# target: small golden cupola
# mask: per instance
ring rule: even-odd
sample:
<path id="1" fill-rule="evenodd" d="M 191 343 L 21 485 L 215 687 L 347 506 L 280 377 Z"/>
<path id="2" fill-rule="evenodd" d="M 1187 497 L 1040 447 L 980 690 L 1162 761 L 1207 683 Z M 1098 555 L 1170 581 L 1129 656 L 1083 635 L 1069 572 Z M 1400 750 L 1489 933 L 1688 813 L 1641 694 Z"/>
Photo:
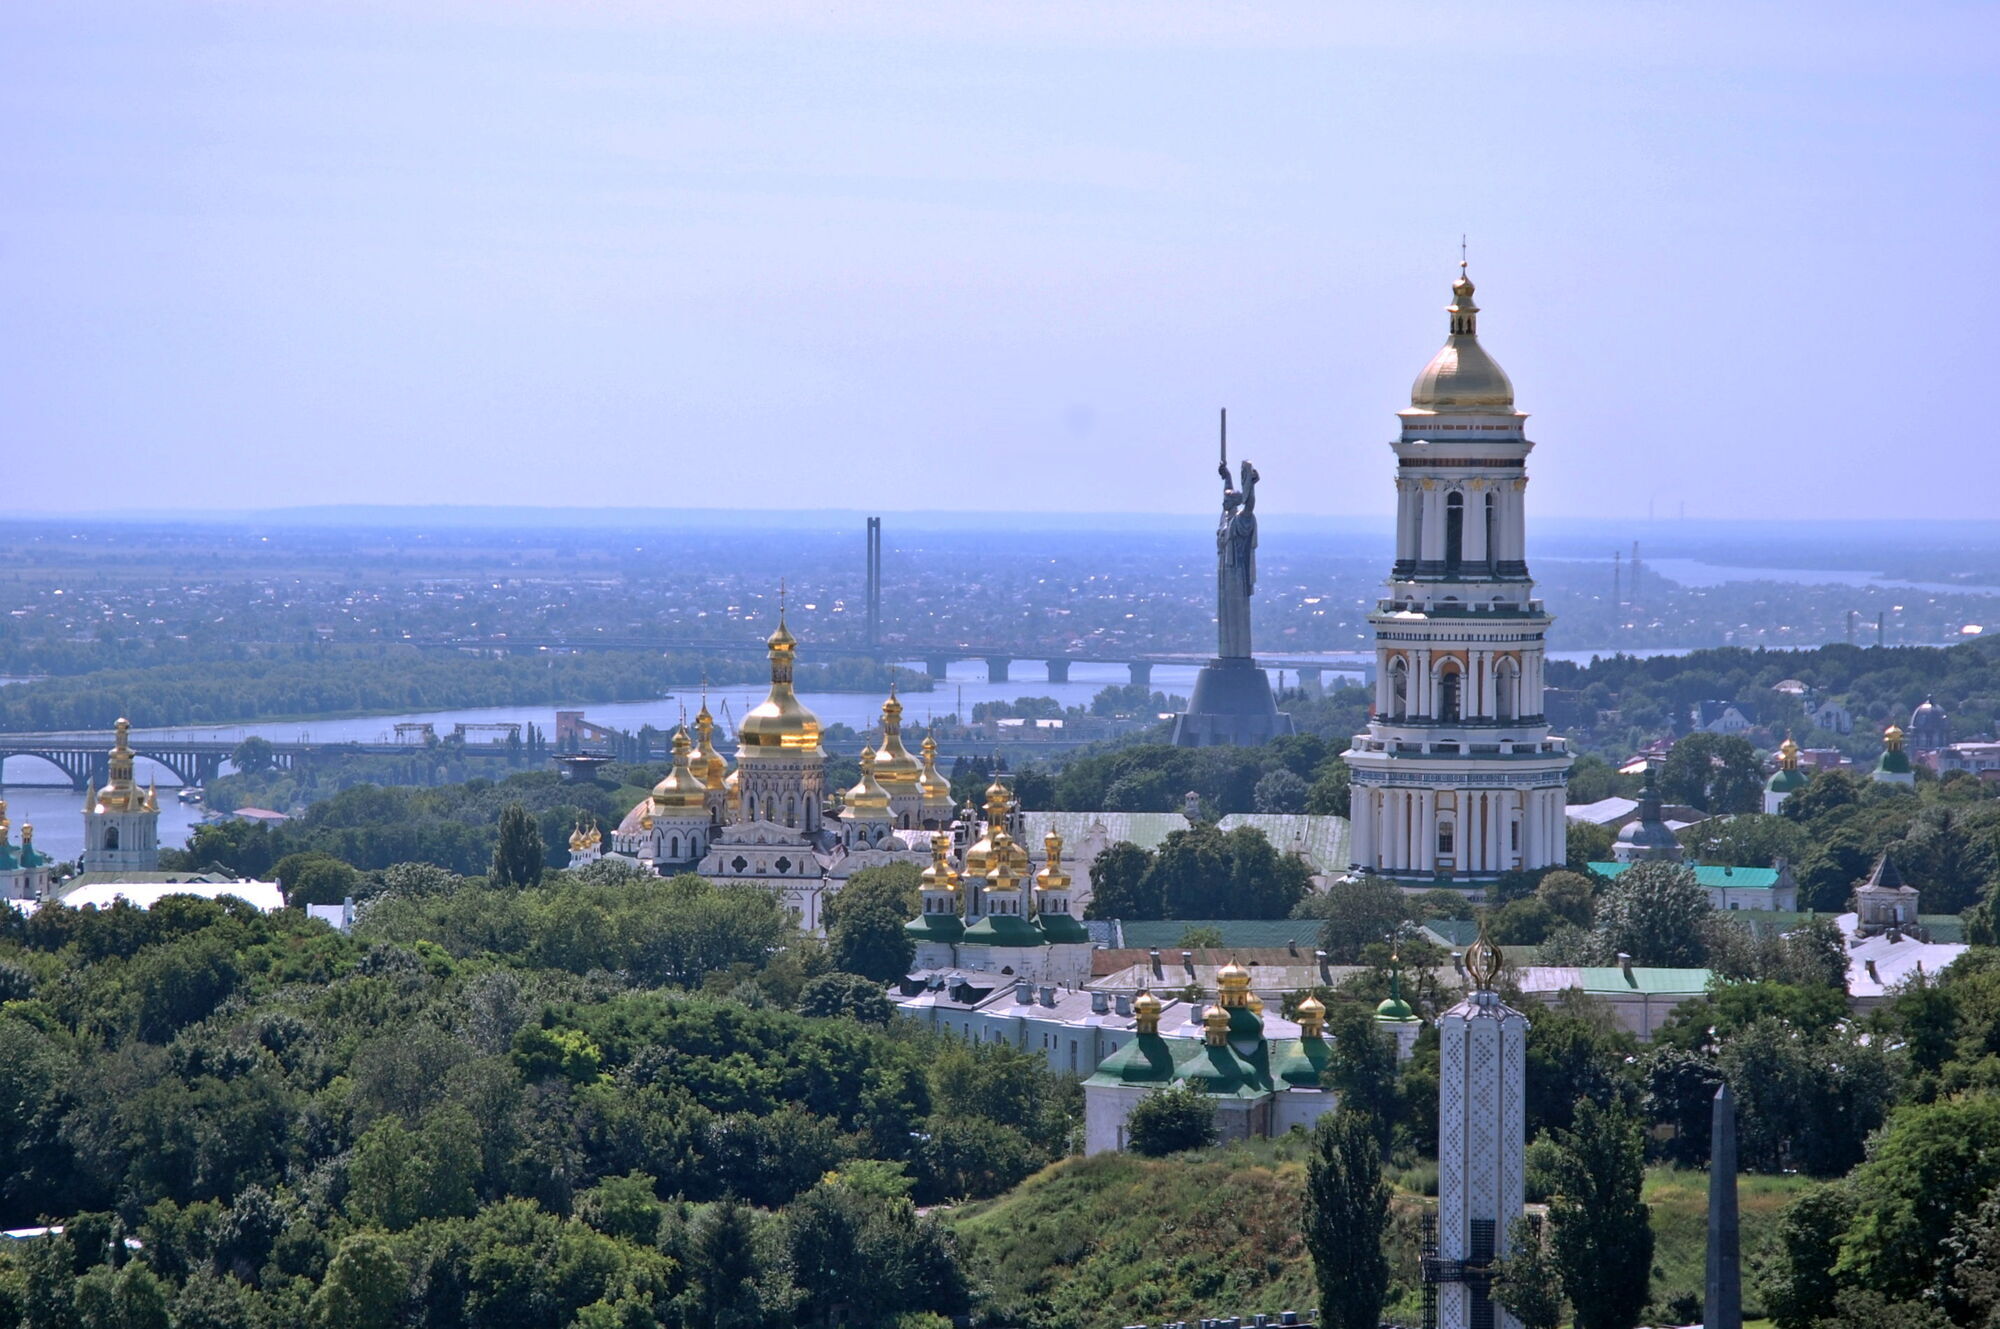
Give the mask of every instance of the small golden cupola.
<path id="1" fill-rule="evenodd" d="M 950 834 L 941 832 L 931 837 L 932 862 L 920 875 L 920 888 L 924 891 L 945 892 L 955 895 L 959 892 L 961 884 L 960 876 L 950 863 L 952 840 Z"/>
<path id="2" fill-rule="evenodd" d="M 1213 1048 L 1219 1048 L 1227 1046 L 1231 1023 L 1229 1011 L 1220 1004 L 1215 1004 L 1208 1007 L 1203 1016 L 1204 1038 L 1207 1045 Z"/>
<path id="3" fill-rule="evenodd" d="M 996 832 L 1005 832 L 1010 794 L 1005 786 L 996 781 L 985 790 L 986 819 L 981 836 L 968 847 L 965 857 L 964 870 L 968 877 L 984 878 L 994 866 L 994 836 Z"/>
<path id="4" fill-rule="evenodd" d="M 1070 888 L 1072 879 L 1062 867 L 1061 860 L 1063 841 L 1060 834 L 1051 828 L 1044 836 L 1045 865 L 1034 877 L 1037 890 L 1049 892 L 1065 892 Z"/>
<path id="5" fill-rule="evenodd" d="M 927 734 L 921 746 L 922 761 L 918 784 L 921 796 L 923 812 L 927 820 L 935 820 L 941 823 L 948 821 L 952 813 L 952 794 L 949 780 L 940 773 L 936 766 L 937 746 L 935 738 Z"/>
<path id="6" fill-rule="evenodd" d="M 738 728 L 739 762 L 748 754 L 780 751 L 808 759 L 822 759 L 825 755 L 820 743 L 821 727 L 818 717 L 797 698 L 793 687 L 797 641 L 787 627 L 782 607 L 779 624 L 767 641 L 770 663 L 771 686 L 765 701 L 746 713 Z"/>
<path id="7" fill-rule="evenodd" d="M 991 866 L 985 874 L 985 891 L 990 894 L 1012 893 L 1018 890 L 1021 875 L 1014 865 L 1013 852 L 1015 847 L 1003 824 L 991 834 Z"/>
<path id="8" fill-rule="evenodd" d="M 881 707 L 882 741 L 876 753 L 875 778 L 892 795 L 917 792 L 923 772 L 922 763 L 906 748 L 901 735 L 901 721 L 904 708 L 892 683 L 889 695 Z"/>
<path id="9" fill-rule="evenodd" d="M 147 795 L 137 787 L 134 778 L 134 754 L 129 745 L 129 721 L 122 717 L 116 721 L 114 746 L 108 757 L 109 779 L 91 801 L 94 811 L 100 813 L 121 813 L 147 810 Z"/>
<path id="10" fill-rule="evenodd" d="M 1252 976 L 1248 970 L 1232 960 L 1217 972 L 1218 1006 L 1226 1008 L 1246 1007 L 1250 1005 Z"/>
<path id="11" fill-rule="evenodd" d="M 579 820 L 573 827 L 568 843 L 569 850 L 573 854 L 581 853 L 586 847 L 587 839 L 582 820 Z"/>
<path id="12" fill-rule="evenodd" d="M 691 813 L 706 813 L 707 788 L 703 780 L 692 771 L 690 759 L 692 744 L 685 725 L 677 728 L 672 740 L 673 762 L 668 774 L 655 786 L 650 796 L 653 815 L 657 817 L 684 817 Z"/>
<path id="13" fill-rule="evenodd" d="M 694 722 L 697 738 L 697 743 L 692 768 L 710 792 L 724 790 L 728 774 L 728 762 L 716 749 L 713 742 L 715 722 L 707 706 L 705 694 Z"/>
<path id="14" fill-rule="evenodd" d="M 1295 1013 L 1302 1039 L 1318 1039 L 1323 1037 L 1326 1009 L 1316 996 L 1309 993 L 1296 1007 Z"/>
<path id="15" fill-rule="evenodd" d="M 1900 752 L 1903 748 L 1905 740 L 1904 731 L 1898 726 L 1892 723 L 1885 730 L 1883 736 L 1885 750 L 1893 752 Z"/>
<path id="16" fill-rule="evenodd" d="M 1133 1001 L 1133 1013 L 1135 1020 L 1135 1033 L 1142 1036 L 1157 1036 L 1163 1004 L 1150 990 L 1142 989 Z"/>
<path id="17" fill-rule="evenodd" d="M 1426 366 L 1412 385 L 1411 408 L 1447 413 L 1512 412 L 1515 394 L 1508 376 L 1477 341 L 1477 306 L 1473 301 L 1474 287 L 1461 261 L 1461 274 L 1452 286 L 1453 302 L 1447 308 L 1450 318 L 1448 341 Z"/>
<path id="18" fill-rule="evenodd" d="M 890 815 L 890 796 L 879 782 L 876 774 L 877 760 L 874 749 L 864 746 L 860 755 L 860 779 L 845 794 L 842 817 L 847 820 L 887 820 Z"/>

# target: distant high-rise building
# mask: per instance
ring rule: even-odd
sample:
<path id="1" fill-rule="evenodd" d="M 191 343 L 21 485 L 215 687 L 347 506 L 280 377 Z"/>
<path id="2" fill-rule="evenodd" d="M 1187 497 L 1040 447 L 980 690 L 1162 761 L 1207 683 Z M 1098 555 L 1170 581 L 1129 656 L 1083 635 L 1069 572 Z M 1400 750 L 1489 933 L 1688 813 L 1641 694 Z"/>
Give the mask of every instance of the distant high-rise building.
<path id="1" fill-rule="evenodd" d="M 1448 341 L 1418 377 L 1396 441 L 1398 510 L 1396 554 L 1387 594 L 1370 619 L 1376 634 L 1378 669 L 1373 719 L 1345 756 L 1352 774 L 1352 856 L 1355 869 L 1403 879 L 1489 880 L 1509 871 L 1561 864 L 1566 856 L 1565 793 L 1571 757 L 1563 740 L 1551 737 L 1543 713 L 1545 635 L 1552 619 L 1535 595 L 1525 560 L 1525 414 L 1515 409 L 1512 383 L 1477 341 L 1473 283 L 1462 273 L 1453 288 Z"/>

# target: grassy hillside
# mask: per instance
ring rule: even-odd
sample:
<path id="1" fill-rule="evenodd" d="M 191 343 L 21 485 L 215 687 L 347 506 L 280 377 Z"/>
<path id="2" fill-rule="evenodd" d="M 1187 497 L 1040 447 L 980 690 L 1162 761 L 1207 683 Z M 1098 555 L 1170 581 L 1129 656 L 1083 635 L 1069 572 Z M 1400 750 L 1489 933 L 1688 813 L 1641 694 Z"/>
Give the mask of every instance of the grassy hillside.
<path id="1" fill-rule="evenodd" d="M 1307 1309 L 1317 1300 L 1311 1265 L 1298 1232 L 1305 1146 L 1303 1137 L 1232 1145 L 1158 1161 L 1118 1153 L 1060 1161 L 996 1200 L 961 1207 L 949 1217 L 968 1259 L 991 1294 L 990 1310 L 1003 1322 L 1031 1329 L 1109 1329 L 1138 1322 Z M 1701 1292 L 1705 1254 L 1706 1173 L 1652 1169 L 1645 1186 L 1656 1235 L 1654 1294 L 1661 1308 L 1674 1295 Z M 1424 1197 L 1398 1192 L 1393 1203 L 1392 1261 L 1395 1276 L 1388 1316 L 1408 1325 L 1418 1323 L 1417 1239 Z M 1798 1178 L 1743 1177 L 1739 1198 L 1746 1261 L 1762 1244 L 1784 1206 L 1810 1184 Z M 1747 1309 L 1756 1312 L 1754 1292 L 1746 1286 Z"/>

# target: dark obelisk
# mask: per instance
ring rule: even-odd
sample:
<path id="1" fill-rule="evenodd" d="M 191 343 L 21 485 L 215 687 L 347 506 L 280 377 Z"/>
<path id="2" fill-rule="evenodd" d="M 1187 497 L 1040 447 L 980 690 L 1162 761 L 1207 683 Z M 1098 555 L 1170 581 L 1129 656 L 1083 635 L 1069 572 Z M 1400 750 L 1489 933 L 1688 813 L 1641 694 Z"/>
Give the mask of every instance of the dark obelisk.
<path id="1" fill-rule="evenodd" d="M 1704 1303 L 1704 1329 L 1741 1329 L 1742 1324 L 1735 1115 L 1733 1097 L 1725 1083 L 1714 1095 L 1711 1138 L 1707 1262 Z"/>
<path id="2" fill-rule="evenodd" d="M 1276 711 L 1268 677 L 1252 658 L 1250 609 L 1256 576 L 1257 520 L 1255 514 L 1257 471 L 1249 461 L 1241 462 L 1240 484 L 1233 484 L 1227 461 L 1226 410 L 1222 413 L 1221 458 L 1218 470 L 1223 483 L 1222 512 L 1216 535 L 1218 654 L 1198 674 L 1187 711 L 1176 718 L 1173 733 L 1175 746 L 1257 745 L 1293 730 L 1290 716 Z"/>

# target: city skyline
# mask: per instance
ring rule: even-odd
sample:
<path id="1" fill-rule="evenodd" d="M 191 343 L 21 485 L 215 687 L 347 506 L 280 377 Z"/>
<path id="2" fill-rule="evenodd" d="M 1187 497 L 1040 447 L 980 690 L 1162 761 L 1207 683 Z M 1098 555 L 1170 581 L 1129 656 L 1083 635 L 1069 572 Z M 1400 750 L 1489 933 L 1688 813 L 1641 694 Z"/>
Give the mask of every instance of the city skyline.
<path id="1" fill-rule="evenodd" d="M 1275 5 L 1222 13 L 1186 6 L 931 11 L 885 3 L 828 16 L 783 3 L 697 11 L 528 4 L 413 9 L 69 6 L 0 16 L 15 151 L 0 180 L 0 323 L 14 484 L 36 511 L 231 510 L 374 502 L 589 506 L 597 499 L 757 510 L 1200 513 L 1212 499 L 1205 463 L 1218 404 L 1274 484 L 1270 515 L 1382 513 L 1393 415 L 1437 343 L 1464 233 L 1493 353 L 1515 378 L 1537 452 L 1537 509 L 1553 517 L 1845 518 L 1982 516 L 1978 487 L 1902 493 L 1887 469 L 1922 433 L 1930 466 L 1975 472 L 1980 441 L 1924 412 L 1982 377 L 1978 308 L 1961 271 L 1992 239 L 1991 87 L 1978 62 L 1993 18 L 1973 7 L 1741 14 L 1725 9 L 1531 7 L 1504 17 L 1446 5 L 1382 14 Z"/>

